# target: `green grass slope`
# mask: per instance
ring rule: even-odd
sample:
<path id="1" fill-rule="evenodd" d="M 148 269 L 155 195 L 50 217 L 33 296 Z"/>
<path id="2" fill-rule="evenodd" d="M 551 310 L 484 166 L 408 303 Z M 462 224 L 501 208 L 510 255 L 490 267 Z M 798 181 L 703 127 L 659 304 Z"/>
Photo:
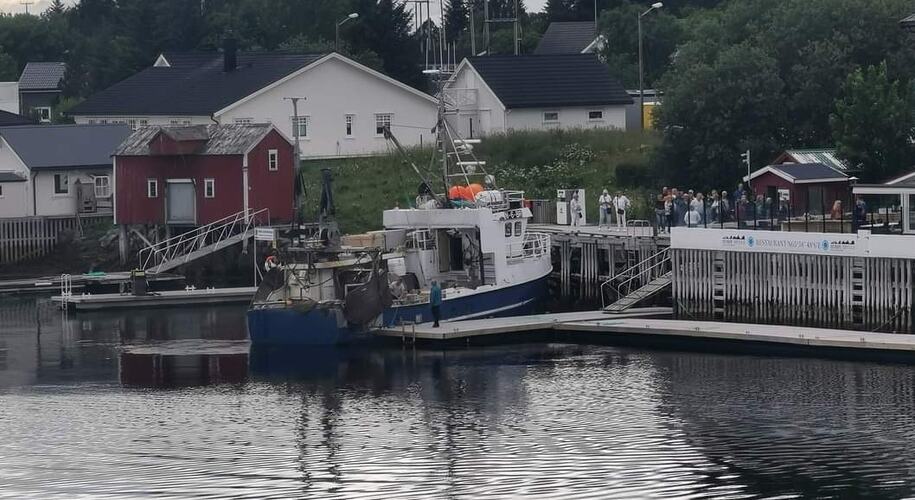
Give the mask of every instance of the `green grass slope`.
<path id="1" fill-rule="evenodd" d="M 578 187 L 586 189 L 589 221 L 597 222 L 597 199 L 602 189 L 623 190 L 633 201 L 637 218 L 649 214 L 649 196 L 661 186 L 655 186 L 648 173 L 649 154 L 658 141 L 652 134 L 600 130 L 544 131 L 515 132 L 488 137 L 473 150 L 479 159 L 487 162 L 486 170 L 495 176 L 500 187 L 525 191 L 527 199 L 554 199 L 556 189 Z M 381 228 L 381 211 L 395 206 L 408 207 L 412 202 L 421 181 L 399 154 L 392 152 L 382 156 L 305 162 L 304 178 L 307 191 L 303 211 L 308 221 L 314 218 L 318 202 L 321 168 L 330 168 L 333 173 L 337 217 L 343 232 L 354 233 Z M 408 152 L 411 159 L 436 182 L 441 176 L 430 149 L 413 149 Z"/>

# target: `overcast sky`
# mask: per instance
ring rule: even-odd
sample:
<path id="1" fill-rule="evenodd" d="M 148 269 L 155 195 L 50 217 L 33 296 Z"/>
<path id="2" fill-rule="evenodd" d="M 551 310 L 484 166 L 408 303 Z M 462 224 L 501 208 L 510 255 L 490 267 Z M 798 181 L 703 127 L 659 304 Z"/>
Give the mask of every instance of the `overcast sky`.
<path id="1" fill-rule="evenodd" d="M 0 11 L 7 13 L 21 13 L 25 11 L 25 7 L 21 2 L 35 2 L 28 7 L 32 13 L 40 12 L 47 8 L 51 0 L 0 0 Z M 525 0 L 525 4 L 529 11 L 536 12 L 542 10 L 547 0 Z M 437 6 L 439 2 L 432 0 L 436 7 L 433 8 L 433 15 L 437 15 Z M 76 3 L 76 0 L 65 0 L 65 3 L 71 4 Z"/>

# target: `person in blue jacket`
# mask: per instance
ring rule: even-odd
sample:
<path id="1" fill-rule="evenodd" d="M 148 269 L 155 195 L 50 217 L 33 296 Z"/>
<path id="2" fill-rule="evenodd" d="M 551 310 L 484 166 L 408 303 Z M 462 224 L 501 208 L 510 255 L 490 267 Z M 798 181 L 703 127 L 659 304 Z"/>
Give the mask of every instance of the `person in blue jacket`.
<path id="1" fill-rule="evenodd" d="M 430 293 L 430 302 L 432 314 L 434 321 L 433 327 L 439 327 L 440 313 L 440 308 L 442 301 L 442 291 L 437 281 L 432 279 Z"/>

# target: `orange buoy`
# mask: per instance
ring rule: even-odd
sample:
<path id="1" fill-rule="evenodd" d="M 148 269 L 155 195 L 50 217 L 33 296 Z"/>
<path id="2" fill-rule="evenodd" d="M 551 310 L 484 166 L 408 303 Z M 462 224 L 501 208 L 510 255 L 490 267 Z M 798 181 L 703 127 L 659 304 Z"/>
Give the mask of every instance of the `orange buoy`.
<path id="1" fill-rule="evenodd" d="M 448 198 L 453 200 L 462 199 L 462 186 L 455 185 L 448 189 Z"/>
<path id="2" fill-rule="evenodd" d="M 473 183 L 469 185 L 469 187 L 475 199 L 476 195 L 484 190 L 483 186 L 477 183 Z"/>
<path id="3" fill-rule="evenodd" d="M 467 201 L 474 201 L 475 197 L 474 194 L 469 186 L 462 186 L 461 189 L 462 198 Z"/>

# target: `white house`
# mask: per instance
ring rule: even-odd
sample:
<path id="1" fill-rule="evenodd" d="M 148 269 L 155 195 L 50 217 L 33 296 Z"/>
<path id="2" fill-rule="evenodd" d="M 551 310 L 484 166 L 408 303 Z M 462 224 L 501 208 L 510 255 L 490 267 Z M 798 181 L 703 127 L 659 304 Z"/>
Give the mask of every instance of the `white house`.
<path id="1" fill-rule="evenodd" d="M 112 153 L 131 132 L 126 125 L 26 125 L 0 128 L 0 218 L 35 216 L 74 216 L 79 213 L 103 213 L 112 209 Z"/>
<path id="2" fill-rule="evenodd" d="M 463 137 L 469 138 L 515 130 L 536 130 L 586 128 L 626 129 L 626 107 L 633 102 L 619 81 L 611 77 L 607 68 L 594 54 L 564 54 L 556 55 L 492 56 L 465 58 L 444 87 L 448 102 L 458 110 L 448 118 Z"/>
<path id="3" fill-rule="evenodd" d="M 437 103 L 435 98 L 339 54 L 236 53 L 229 42 L 222 53 L 168 53 L 161 55 L 153 66 L 95 95 L 72 109 L 70 113 L 77 123 L 127 123 L 133 128 L 145 125 L 272 123 L 288 137 L 294 137 L 292 97 L 305 97 L 298 104 L 298 129 L 303 159 L 369 155 L 387 151 L 389 146 L 381 133 L 387 124 L 404 145 L 427 144 L 434 140 Z"/>

